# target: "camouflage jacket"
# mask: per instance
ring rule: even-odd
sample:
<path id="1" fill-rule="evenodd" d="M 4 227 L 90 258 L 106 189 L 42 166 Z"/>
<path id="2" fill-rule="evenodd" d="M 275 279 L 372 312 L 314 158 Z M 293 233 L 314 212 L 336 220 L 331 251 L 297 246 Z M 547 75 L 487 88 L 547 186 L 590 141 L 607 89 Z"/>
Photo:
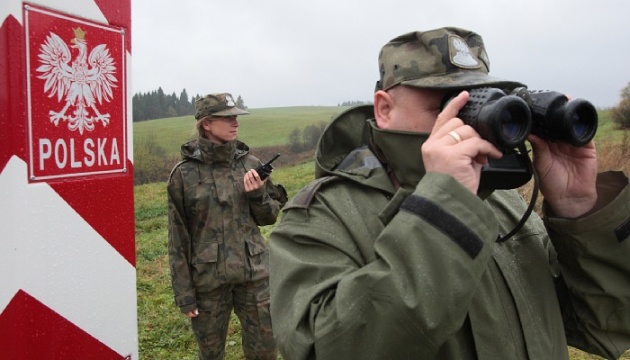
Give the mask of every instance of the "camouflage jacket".
<path id="1" fill-rule="evenodd" d="M 279 210 L 286 201 L 286 193 L 269 179 L 263 188 L 253 193 L 245 194 L 243 180 L 246 171 L 258 166 L 260 161 L 248 153 L 248 146 L 237 140 L 219 146 L 202 137 L 181 146 L 182 161 L 172 171 L 167 185 L 168 199 L 168 253 L 175 301 L 183 313 L 197 308 L 196 293 L 211 291 L 220 285 L 255 280 L 268 277 L 268 248 L 257 226 L 275 224 Z"/>
<path id="2" fill-rule="evenodd" d="M 542 218 L 533 213 L 515 235 L 503 242 L 496 241 L 499 234 L 508 234 L 522 218 L 527 205 L 515 190 L 498 190 L 484 198 L 473 194 L 448 175 L 422 172 L 420 149 L 424 134 L 403 133 L 380 134 L 371 121 L 365 121 L 372 110 L 352 110 L 335 119 L 322 135 L 317 151 L 316 166 L 317 179 L 297 194 L 284 206 L 282 219 L 270 236 L 271 308 L 275 336 L 284 359 L 568 359 L 567 344 L 610 358 L 617 358 L 630 344 L 630 201 L 628 178 L 620 172 L 600 173 L 598 180 L 598 210 L 578 219 Z M 402 187 L 396 188 L 369 145 L 370 139 L 379 145 Z"/>

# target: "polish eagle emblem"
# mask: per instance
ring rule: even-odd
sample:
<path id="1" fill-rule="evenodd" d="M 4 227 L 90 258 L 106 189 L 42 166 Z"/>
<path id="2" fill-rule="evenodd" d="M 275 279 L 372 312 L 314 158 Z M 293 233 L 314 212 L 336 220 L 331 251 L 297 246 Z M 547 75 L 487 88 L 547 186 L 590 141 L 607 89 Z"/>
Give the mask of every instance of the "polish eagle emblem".
<path id="1" fill-rule="evenodd" d="M 60 120 L 67 121 L 69 130 L 81 133 L 94 130 L 96 122 L 101 122 L 103 126 L 108 126 L 110 119 L 110 113 L 101 114 L 97 108 L 105 101 L 110 102 L 113 97 L 112 89 L 116 87 L 116 65 L 106 45 L 102 44 L 95 46 L 88 55 L 88 46 L 85 36 L 86 32 L 80 28 L 73 29 L 74 37 L 71 41 L 71 48 L 76 49 L 76 55 L 73 60 L 70 47 L 56 34 L 51 31 L 42 45 L 38 56 L 41 64 L 35 71 L 42 73 L 37 78 L 45 80 L 44 90 L 50 99 L 56 95 L 58 102 L 66 101 L 61 111 L 49 111 L 50 121 L 58 126 Z"/>

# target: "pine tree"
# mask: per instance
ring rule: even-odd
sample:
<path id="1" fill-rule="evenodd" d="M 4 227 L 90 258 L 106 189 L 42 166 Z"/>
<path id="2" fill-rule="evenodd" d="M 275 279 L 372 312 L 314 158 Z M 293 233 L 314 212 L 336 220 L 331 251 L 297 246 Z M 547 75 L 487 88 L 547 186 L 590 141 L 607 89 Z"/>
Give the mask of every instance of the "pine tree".
<path id="1" fill-rule="evenodd" d="M 180 95 L 177 110 L 179 116 L 189 115 L 191 114 L 190 109 L 190 103 L 186 89 L 183 89 Z"/>
<path id="2" fill-rule="evenodd" d="M 244 102 L 241 96 L 239 94 L 236 101 L 236 105 L 238 108 L 245 109 L 246 111 L 247 107 L 244 104 Z"/>
<path id="3" fill-rule="evenodd" d="M 157 90 L 146 93 L 137 93 L 132 96 L 132 116 L 134 122 L 147 120 L 190 115 L 194 115 L 195 111 L 194 103 L 201 95 L 193 96 L 190 100 L 185 88 L 181 91 L 179 98 L 174 91 L 170 96 L 165 94 L 160 86 Z"/>

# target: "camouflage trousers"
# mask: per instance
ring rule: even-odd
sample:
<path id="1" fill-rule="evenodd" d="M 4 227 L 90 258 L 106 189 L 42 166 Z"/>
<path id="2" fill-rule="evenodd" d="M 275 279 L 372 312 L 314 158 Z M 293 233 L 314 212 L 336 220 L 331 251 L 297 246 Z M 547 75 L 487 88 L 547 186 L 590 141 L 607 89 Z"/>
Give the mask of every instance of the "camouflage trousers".
<path id="1" fill-rule="evenodd" d="M 208 293 L 197 293 L 197 300 L 199 315 L 191 319 L 192 328 L 199 346 L 199 360 L 220 360 L 224 358 L 227 334 L 230 316 L 233 309 L 241 324 L 243 350 L 246 360 L 277 360 L 277 348 L 273 337 L 271 319 L 269 307 L 270 303 L 269 283 L 268 278 L 261 280 L 237 284 L 224 285 Z"/>

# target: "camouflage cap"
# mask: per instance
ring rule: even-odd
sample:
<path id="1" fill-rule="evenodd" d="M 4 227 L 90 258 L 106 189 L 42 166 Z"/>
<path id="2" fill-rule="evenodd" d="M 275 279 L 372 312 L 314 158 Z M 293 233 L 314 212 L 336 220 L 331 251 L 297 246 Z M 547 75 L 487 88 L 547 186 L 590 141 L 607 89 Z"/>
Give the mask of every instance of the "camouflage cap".
<path id="1" fill-rule="evenodd" d="M 207 94 L 206 96 L 195 101 L 195 107 L 196 111 L 195 118 L 198 120 L 206 116 L 212 115 L 215 116 L 224 116 L 245 115 L 250 113 L 235 106 L 236 104 L 231 94 L 226 93 Z"/>
<path id="2" fill-rule="evenodd" d="M 383 46 L 379 55 L 379 63 L 380 79 L 377 83 L 376 90 L 386 90 L 400 84 L 410 86 L 422 88 L 447 89 L 459 89 L 489 86 L 511 89 L 525 85 L 520 83 L 496 78 L 489 76 L 489 60 L 481 36 L 471 31 L 454 27 L 446 27 L 433 30 L 412 32 L 396 37 Z"/>

